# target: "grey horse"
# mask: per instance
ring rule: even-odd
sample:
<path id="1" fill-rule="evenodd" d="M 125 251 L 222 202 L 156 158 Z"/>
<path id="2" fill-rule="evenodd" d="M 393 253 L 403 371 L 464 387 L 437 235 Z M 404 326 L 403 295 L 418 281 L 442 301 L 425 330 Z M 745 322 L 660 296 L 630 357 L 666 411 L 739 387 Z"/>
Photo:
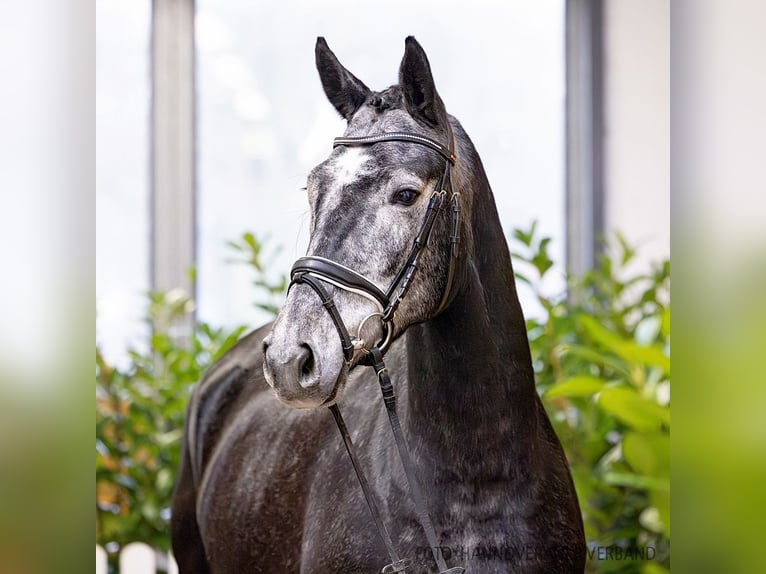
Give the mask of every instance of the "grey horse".
<path id="1" fill-rule="evenodd" d="M 316 64 L 327 99 L 347 121 L 346 136 L 399 132 L 418 133 L 442 142 L 453 134 L 457 159 L 451 181 L 462 202 L 456 272 L 445 306 L 437 313 L 446 288 L 451 246 L 449 217 L 439 217 L 408 292 L 396 312 L 386 363 L 397 390 L 402 425 L 445 560 L 470 572 L 579 573 L 584 571 L 585 547 L 582 520 L 567 461 L 536 391 L 525 325 L 515 286 L 511 260 L 483 164 L 461 124 L 444 109 L 423 47 L 412 37 L 406 39 L 398 84 L 376 93 L 343 67 L 321 37 L 316 43 Z M 173 505 L 171 526 L 173 550 L 181 572 L 376 573 L 389 561 L 332 418 L 326 406 L 337 403 L 342 409 L 384 521 L 400 554 L 413 562 L 407 572 L 436 572 L 430 547 L 417 520 L 374 373 L 345 359 L 336 328 L 313 289 L 294 284 L 275 322 L 250 333 L 208 371 L 194 391 L 188 407 L 181 464 Z M 421 222 L 429 196 L 445 165 L 431 149 L 398 141 L 361 147 L 338 147 L 308 175 L 307 190 L 311 211 L 311 232 L 308 254 L 341 263 L 380 285 L 389 285 L 403 264 Z M 341 318 L 352 333 L 376 308 L 368 298 L 327 285 Z M 383 336 L 380 321 L 365 321 L 360 336 L 371 342 Z"/>

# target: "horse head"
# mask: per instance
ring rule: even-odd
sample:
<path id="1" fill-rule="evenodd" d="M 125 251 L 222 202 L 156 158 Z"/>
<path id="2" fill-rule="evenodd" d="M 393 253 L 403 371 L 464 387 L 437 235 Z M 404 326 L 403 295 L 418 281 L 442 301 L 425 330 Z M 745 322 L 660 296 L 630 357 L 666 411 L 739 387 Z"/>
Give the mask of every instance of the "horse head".
<path id="1" fill-rule="evenodd" d="M 373 91 L 341 65 L 322 37 L 316 41 L 316 63 L 324 92 L 339 114 L 348 121 L 345 133 L 327 159 L 310 171 L 306 185 L 311 213 L 310 238 L 306 261 L 312 265 L 293 275 L 293 285 L 268 337 L 264 341 L 264 374 L 280 400 L 298 409 L 332 405 L 339 398 L 351 368 L 364 359 L 365 346 L 389 344 L 411 325 L 429 320 L 448 303 L 460 230 L 458 182 L 453 183 L 449 165 L 455 162 L 452 126 L 434 83 L 427 55 L 415 39 L 408 37 L 399 72 L 399 83 L 380 92 Z M 301 279 L 326 264 L 336 271 L 323 277 L 320 288 Z M 351 352 L 341 333 L 345 329 L 354 339 L 355 350 Z M 413 257 L 415 239 L 425 246 Z M 398 300 L 403 286 L 407 296 Z M 372 144 L 365 138 L 379 136 Z M 337 279 L 340 272 L 347 280 Z"/>

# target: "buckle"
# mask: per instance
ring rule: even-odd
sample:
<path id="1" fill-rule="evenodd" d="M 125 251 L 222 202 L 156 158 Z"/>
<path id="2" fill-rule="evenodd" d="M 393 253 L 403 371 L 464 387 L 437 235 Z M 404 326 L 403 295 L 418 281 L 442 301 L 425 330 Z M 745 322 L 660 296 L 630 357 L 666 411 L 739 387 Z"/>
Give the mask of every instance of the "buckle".
<path id="1" fill-rule="evenodd" d="M 393 574 L 399 572 L 405 572 L 405 570 L 409 565 L 411 561 L 407 559 L 400 559 L 399 561 L 385 566 L 381 571 L 381 574 Z"/>

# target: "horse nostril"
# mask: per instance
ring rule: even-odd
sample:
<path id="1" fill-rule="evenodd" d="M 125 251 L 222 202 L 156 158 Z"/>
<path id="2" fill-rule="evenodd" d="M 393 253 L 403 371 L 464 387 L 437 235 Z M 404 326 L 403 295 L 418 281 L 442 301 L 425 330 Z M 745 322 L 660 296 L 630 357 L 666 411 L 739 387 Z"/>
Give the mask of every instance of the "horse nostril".
<path id="1" fill-rule="evenodd" d="M 313 350 L 309 344 L 304 343 L 300 345 L 300 351 L 297 364 L 298 381 L 301 387 L 305 389 L 310 389 L 315 387 L 320 383 L 319 368 Z"/>
<path id="2" fill-rule="evenodd" d="M 302 358 L 300 368 L 300 370 L 302 377 L 307 378 L 311 375 L 314 369 L 315 361 L 313 353 L 310 346 L 307 344 L 301 344 L 302 351 Z"/>

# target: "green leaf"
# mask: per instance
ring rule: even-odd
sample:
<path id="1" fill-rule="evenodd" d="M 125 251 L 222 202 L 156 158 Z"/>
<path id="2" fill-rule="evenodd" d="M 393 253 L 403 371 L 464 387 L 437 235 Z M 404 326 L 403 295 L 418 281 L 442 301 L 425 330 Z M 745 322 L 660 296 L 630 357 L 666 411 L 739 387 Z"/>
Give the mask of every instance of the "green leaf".
<path id="1" fill-rule="evenodd" d="M 668 337 L 670 334 L 671 321 L 670 314 L 670 306 L 664 308 L 662 312 L 661 324 L 660 331 L 663 336 Z"/>
<path id="2" fill-rule="evenodd" d="M 183 433 L 183 429 L 175 429 L 170 431 L 156 435 L 155 439 L 158 445 L 162 447 L 166 447 L 172 443 L 180 441 L 182 437 Z"/>
<path id="3" fill-rule="evenodd" d="M 628 432 L 624 435 L 622 445 L 623 455 L 627 463 L 637 472 L 643 475 L 661 478 L 670 478 L 670 452 L 669 435 L 665 433 L 646 433 Z"/>
<path id="4" fill-rule="evenodd" d="M 226 246 L 234 250 L 239 251 L 243 251 L 243 247 L 238 243 L 234 241 L 226 241 Z"/>
<path id="5" fill-rule="evenodd" d="M 247 232 L 242 235 L 242 239 L 244 243 L 250 247 L 253 252 L 258 253 L 260 250 L 260 246 L 251 232 Z"/>
<path id="6" fill-rule="evenodd" d="M 529 258 L 526 256 L 520 253 L 515 251 L 511 251 L 511 256 L 513 261 L 518 260 L 526 262 L 529 262 Z"/>
<path id="7" fill-rule="evenodd" d="M 623 267 L 628 263 L 635 257 L 636 253 L 635 249 L 630 246 L 625 238 L 623 234 L 618 231 L 614 234 L 617 240 L 620 247 L 621 253 L 621 258 L 620 260 Z"/>
<path id="8" fill-rule="evenodd" d="M 520 281 L 526 284 L 531 286 L 532 284 L 531 280 L 529 279 L 525 276 L 518 272 L 514 272 L 514 275 L 517 281 Z"/>
<path id="9" fill-rule="evenodd" d="M 642 397 L 633 388 L 623 387 L 611 387 L 605 389 L 599 394 L 598 403 L 602 410 L 611 414 L 624 424 L 636 430 L 645 431 L 657 430 L 663 425 L 670 426 L 670 412 L 668 408 L 661 406 Z"/>
<path id="10" fill-rule="evenodd" d="M 630 372 L 626 365 L 617 360 L 611 356 L 605 355 L 590 348 L 581 345 L 571 344 L 565 344 L 560 346 L 560 351 L 562 355 L 571 355 L 588 362 L 608 367 L 618 373 L 622 373 L 625 377 L 629 377 Z"/>
<path id="11" fill-rule="evenodd" d="M 513 236 L 523 244 L 528 247 L 531 245 L 532 239 L 534 235 L 537 222 L 536 219 L 532 224 L 529 232 L 525 232 L 520 229 L 514 229 Z"/>
<path id="12" fill-rule="evenodd" d="M 535 254 L 532 259 L 531 262 L 535 267 L 538 272 L 541 279 L 546 273 L 553 265 L 553 262 L 544 251 L 542 251 Z"/>
<path id="13" fill-rule="evenodd" d="M 660 520 L 664 528 L 664 532 L 666 536 L 670 537 L 671 526 L 670 497 L 669 480 L 668 483 L 668 489 L 653 489 L 650 493 L 650 503 L 658 510 Z"/>
<path id="14" fill-rule="evenodd" d="M 610 485 L 628 487 L 640 489 L 648 489 L 661 490 L 669 488 L 669 483 L 664 480 L 652 477 L 648 477 L 628 472 L 610 471 L 603 472 L 603 479 L 605 483 Z"/>
<path id="15" fill-rule="evenodd" d="M 642 527 L 652 532 L 662 534 L 665 530 L 664 526 L 662 523 L 658 509 L 653 506 L 647 506 L 641 513 L 639 517 L 639 522 Z"/>
<path id="16" fill-rule="evenodd" d="M 156 483 L 156 488 L 160 491 L 165 491 L 173 487 L 173 475 L 169 468 L 164 468 L 159 470 L 157 474 Z"/>
<path id="17" fill-rule="evenodd" d="M 545 396 L 549 398 L 562 396 L 565 397 L 586 397 L 591 396 L 603 389 L 605 382 L 599 378 L 586 375 L 581 375 L 569 378 L 551 387 L 546 391 Z"/>
<path id="18" fill-rule="evenodd" d="M 141 505 L 141 513 L 145 519 L 149 521 L 153 521 L 159 518 L 159 509 L 156 504 L 152 499 L 151 501 L 147 501 Z"/>
<path id="19" fill-rule="evenodd" d="M 660 564 L 656 562 L 652 561 L 645 561 L 641 566 L 641 574 L 670 574 L 670 570 L 667 569 Z"/>
<path id="20" fill-rule="evenodd" d="M 593 316 L 581 315 L 578 320 L 593 341 L 600 344 L 626 361 L 638 364 L 661 367 L 665 373 L 670 373 L 670 359 L 659 346 L 654 345 L 648 346 L 640 345 L 632 340 L 623 338 L 602 326 Z"/>

